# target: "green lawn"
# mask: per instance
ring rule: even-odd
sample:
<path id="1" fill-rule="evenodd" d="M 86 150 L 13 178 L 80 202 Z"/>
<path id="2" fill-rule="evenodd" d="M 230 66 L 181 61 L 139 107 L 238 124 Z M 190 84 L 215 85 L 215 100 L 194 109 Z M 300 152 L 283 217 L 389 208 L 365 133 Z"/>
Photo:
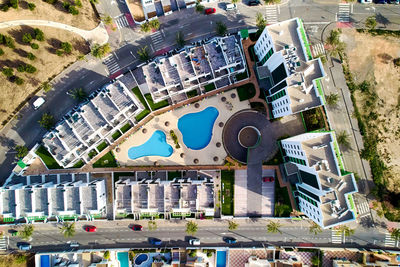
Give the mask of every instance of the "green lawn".
<path id="1" fill-rule="evenodd" d="M 75 164 L 74 164 L 72 168 L 80 168 L 84 166 L 84 162 L 81 160 L 79 161 Z"/>
<path id="2" fill-rule="evenodd" d="M 97 146 L 97 150 L 100 152 L 104 150 L 106 148 L 107 148 L 108 145 L 105 141 L 103 142 Z"/>
<path id="3" fill-rule="evenodd" d="M 112 134 L 112 138 L 115 140 L 116 140 L 122 135 L 120 131 L 116 131 L 116 132 Z"/>
<path id="4" fill-rule="evenodd" d="M 36 153 L 42 160 L 49 170 L 50 169 L 62 169 L 64 168 L 60 166 L 53 157 L 44 146 L 40 146 L 37 150 Z"/>
<path id="5" fill-rule="evenodd" d="M 179 178 L 177 177 L 181 178 L 182 176 L 182 175 L 181 171 L 168 171 L 168 180 L 173 180 L 175 178 Z"/>
<path id="6" fill-rule="evenodd" d="M 236 75 L 237 82 L 238 81 L 240 81 L 245 79 L 248 78 L 247 72 L 242 72 L 244 73 L 240 73 Z"/>
<path id="7" fill-rule="evenodd" d="M 114 182 L 117 182 L 120 178 L 121 177 L 134 177 L 135 175 L 135 173 L 133 172 L 114 172 Z"/>
<path id="8" fill-rule="evenodd" d="M 197 90 L 193 90 L 188 92 L 187 93 L 188 98 L 192 98 L 193 97 L 198 96 L 198 94 Z"/>
<path id="9" fill-rule="evenodd" d="M 234 204 L 233 200 L 234 192 L 234 171 L 228 171 L 225 170 L 221 171 L 221 183 L 223 184 L 222 197 L 221 201 L 222 205 L 222 214 L 225 215 L 233 215 L 234 211 Z"/>
<path id="10" fill-rule="evenodd" d="M 206 92 L 208 92 L 214 90 L 216 88 L 214 83 L 210 83 L 212 84 L 209 84 L 204 87 Z"/>
<path id="11" fill-rule="evenodd" d="M 116 162 L 115 158 L 111 151 L 107 153 L 97 161 L 93 164 L 94 169 L 95 168 L 112 167 L 118 167 L 117 163 Z"/>
<path id="12" fill-rule="evenodd" d="M 251 83 L 247 83 L 249 84 L 246 84 L 237 88 L 237 90 L 240 101 L 244 101 L 249 99 L 255 96 L 256 92 L 254 85 Z"/>
<path id="13" fill-rule="evenodd" d="M 280 217 L 289 217 L 292 209 L 287 187 L 280 187 L 280 185 L 278 180 L 276 177 L 275 182 L 275 216 L 278 216 L 277 211 L 277 206 L 282 206 L 284 211 L 282 213 Z"/>
<path id="14" fill-rule="evenodd" d="M 139 88 L 140 87 L 136 87 L 132 89 L 132 90 L 135 95 L 143 105 L 145 109 L 134 118 L 138 121 L 140 121 L 141 120 L 151 112 Z"/>
<path id="15" fill-rule="evenodd" d="M 89 158 L 91 158 L 91 159 L 95 157 L 98 153 L 94 150 L 91 150 L 88 154 Z"/>
<path id="16" fill-rule="evenodd" d="M 131 125 L 129 123 L 125 124 L 124 126 L 122 126 L 120 130 L 122 133 L 126 133 L 131 127 L 132 129 L 132 125 Z"/>
<path id="17" fill-rule="evenodd" d="M 155 103 L 154 102 L 150 93 L 149 94 L 145 94 L 145 97 L 150 106 L 151 110 L 155 110 L 168 106 L 169 104 L 168 100 L 163 100 L 159 102 Z"/>

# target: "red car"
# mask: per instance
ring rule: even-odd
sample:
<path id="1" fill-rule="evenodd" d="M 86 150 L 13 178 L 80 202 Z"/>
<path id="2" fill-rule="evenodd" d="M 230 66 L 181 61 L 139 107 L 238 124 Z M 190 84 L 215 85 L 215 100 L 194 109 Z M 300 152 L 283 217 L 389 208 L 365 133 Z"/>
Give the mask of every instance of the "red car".
<path id="1" fill-rule="evenodd" d="M 142 231 L 142 228 L 144 228 L 140 225 L 133 225 L 132 228 L 133 231 Z"/>
<path id="2" fill-rule="evenodd" d="M 263 178 L 263 182 L 273 182 L 274 181 L 274 177 L 263 177 L 262 180 Z"/>
<path id="3" fill-rule="evenodd" d="M 97 227 L 95 226 L 86 226 L 85 229 L 86 232 L 96 232 L 97 231 Z"/>
<path id="4" fill-rule="evenodd" d="M 205 9 L 205 14 L 207 15 L 212 14 L 216 12 L 216 9 L 214 8 L 207 8 L 209 9 Z"/>

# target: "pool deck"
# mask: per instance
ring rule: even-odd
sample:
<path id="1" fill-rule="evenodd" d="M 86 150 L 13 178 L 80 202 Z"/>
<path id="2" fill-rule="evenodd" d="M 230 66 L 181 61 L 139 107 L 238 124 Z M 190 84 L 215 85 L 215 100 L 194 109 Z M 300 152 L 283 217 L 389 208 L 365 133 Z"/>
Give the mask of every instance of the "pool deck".
<path id="1" fill-rule="evenodd" d="M 250 101 L 239 101 L 236 90 L 231 90 L 208 98 L 198 102 L 201 105 L 197 109 L 194 103 L 169 111 L 155 117 L 135 132 L 130 135 L 127 139 L 112 151 L 121 167 L 128 166 L 134 166 L 153 165 L 156 161 L 158 165 L 174 165 L 223 165 L 225 158 L 227 154 L 223 146 L 217 147 L 215 143 L 219 142 L 222 144 L 222 133 L 223 127 L 218 126 L 220 122 L 225 123 L 235 113 L 241 110 L 250 108 Z M 185 114 L 199 112 L 208 107 L 214 107 L 218 109 L 219 114 L 214 124 L 212 138 L 208 146 L 200 150 L 193 150 L 189 149 L 184 145 L 182 135 L 177 126 L 179 118 Z M 149 139 L 156 130 L 162 130 L 166 135 L 166 141 L 175 149 L 170 157 L 150 156 L 140 158 L 132 161 L 128 156 L 128 152 L 129 148 L 143 144 Z M 180 148 L 176 149 L 173 141 L 170 135 L 170 130 L 173 130 L 177 136 Z M 220 100 L 224 96 L 232 105 L 232 110 L 229 110 L 226 104 Z M 233 92 L 237 96 L 234 98 L 230 97 Z M 194 159 L 198 159 L 198 164 L 194 163 Z M 214 157 L 218 157 L 218 161 L 214 161 Z M 168 120 L 169 126 L 164 125 Z M 185 153 L 182 159 L 181 153 Z M 144 134 L 143 129 L 147 130 Z M 119 152 L 116 151 L 119 147 Z"/>

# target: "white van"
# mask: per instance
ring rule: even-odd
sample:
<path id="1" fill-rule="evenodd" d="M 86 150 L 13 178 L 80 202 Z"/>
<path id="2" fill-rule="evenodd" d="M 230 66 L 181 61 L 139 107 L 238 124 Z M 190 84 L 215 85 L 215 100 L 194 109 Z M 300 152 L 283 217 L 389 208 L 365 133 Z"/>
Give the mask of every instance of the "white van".
<path id="1" fill-rule="evenodd" d="M 45 102 L 45 99 L 42 97 L 40 97 L 33 102 L 33 106 L 35 110 L 39 109 L 41 105 L 42 106 Z"/>
<path id="2" fill-rule="evenodd" d="M 231 4 L 226 4 L 226 11 L 232 10 L 236 10 L 237 8 L 236 4 L 235 4 L 229 3 Z"/>
<path id="3" fill-rule="evenodd" d="M 192 245 L 196 245 L 194 246 L 199 245 L 200 245 L 200 240 L 197 238 L 193 238 L 189 240 L 189 244 Z"/>

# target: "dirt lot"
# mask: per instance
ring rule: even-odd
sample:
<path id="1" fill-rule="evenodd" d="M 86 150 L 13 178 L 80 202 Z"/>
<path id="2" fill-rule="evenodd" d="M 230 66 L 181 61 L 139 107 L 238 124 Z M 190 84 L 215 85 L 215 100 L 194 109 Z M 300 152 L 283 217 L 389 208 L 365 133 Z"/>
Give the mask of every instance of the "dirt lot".
<path id="1" fill-rule="evenodd" d="M 15 42 L 15 49 L 11 49 L 2 45 L 0 47 L 4 50 L 5 54 L 0 57 L 0 69 L 6 67 L 10 67 L 14 69 L 14 74 L 24 79 L 23 85 L 17 85 L 5 79 L 4 75 L 0 74 L 1 79 L 0 88 L 1 93 L 0 96 L 0 122 L 4 121 L 13 111 L 17 106 L 21 103 L 44 82 L 50 77 L 59 73 L 69 64 L 76 61 L 79 54 L 85 54 L 89 52 L 89 47 L 85 40 L 79 36 L 69 32 L 49 27 L 38 27 L 44 32 L 45 38 L 44 42 L 33 41 L 39 45 L 39 50 L 34 50 L 28 45 L 21 42 L 22 36 L 24 32 L 33 32 L 32 28 L 25 26 L 20 27 L 10 28 L 0 30 L 0 34 L 5 34 L 14 38 Z M 68 42 L 72 45 L 73 49 L 71 54 L 62 56 L 56 56 L 55 51 L 60 48 L 60 42 Z M 33 65 L 37 70 L 35 73 L 31 74 L 25 72 L 21 73 L 16 70 L 19 65 L 24 63 Z M 33 53 L 37 58 L 32 61 L 25 57 L 28 52 Z"/>
<path id="2" fill-rule="evenodd" d="M 357 105 L 361 114 L 369 116 L 373 110 L 375 113 L 368 122 L 378 136 L 378 151 L 382 159 L 389 168 L 386 174 L 387 182 L 387 189 L 392 192 L 400 193 L 400 85 L 400 68 L 395 66 L 392 59 L 400 57 L 400 39 L 357 33 L 354 29 L 343 29 L 342 39 L 347 45 L 346 51 L 348 58 L 350 69 L 354 76 L 354 81 L 358 84 L 365 80 L 369 81 L 373 86 L 373 91 L 377 94 L 377 99 L 375 108 L 368 106 L 368 98 L 357 89 L 355 96 Z"/>
<path id="3" fill-rule="evenodd" d="M 30 11 L 27 7 L 27 1 L 19 1 L 19 8 L 17 9 L 10 8 L 7 12 L 0 11 L 0 22 L 25 19 L 30 20 L 34 19 L 39 20 L 48 20 L 62 23 L 66 24 L 82 29 L 86 30 L 90 30 L 94 28 L 99 24 L 99 20 L 96 15 L 89 1 L 90 0 L 81 0 L 82 3 L 82 7 L 78 8 L 79 14 L 77 15 L 73 15 L 63 8 L 62 1 L 59 1 L 54 5 L 49 4 L 41 0 L 28 0 L 29 3 L 33 3 L 37 6 L 34 11 Z M 7 0 L 0 0 L 1 5 L 10 1 Z M 69 2 L 73 3 L 73 1 L 69 0 Z"/>

